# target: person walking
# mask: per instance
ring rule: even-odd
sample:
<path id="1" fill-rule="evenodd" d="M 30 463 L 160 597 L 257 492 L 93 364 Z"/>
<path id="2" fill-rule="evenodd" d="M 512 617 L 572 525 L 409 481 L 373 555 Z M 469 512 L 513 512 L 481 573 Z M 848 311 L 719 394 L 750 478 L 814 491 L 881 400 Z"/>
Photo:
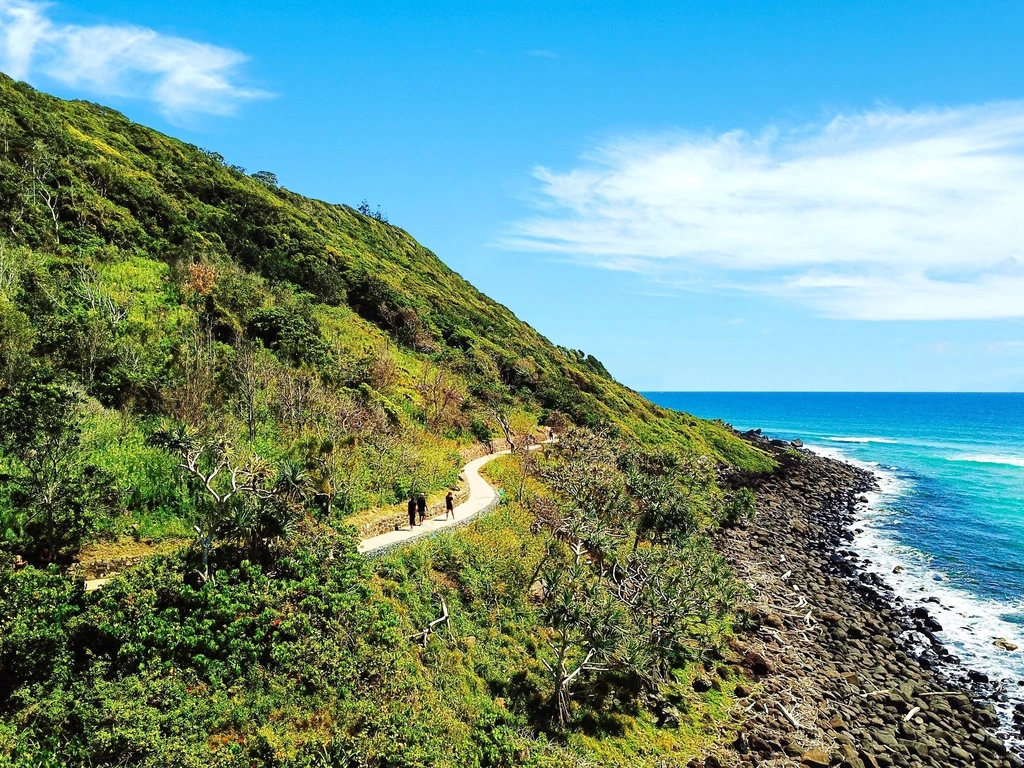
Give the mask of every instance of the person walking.
<path id="1" fill-rule="evenodd" d="M 410 496 L 408 503 L 408 513 L 410 528 L 411 531 L 416 524 L 417 503 L 414 497 Z"/>
<path id="2" fill-rule="evenodd" d="M 425 522 L 427 507 L 427 502 L 424 494 L 421 493 L 416 500 L 416 506 L 418 511 L 420 526 Z"/>
<path id="3" fill-rule="evenodd" d="M 452 520 L 456 519 L 455 518 L 454 509 L 454 500 L 453 493 L 449 490 L 446 496 L 445 500 L 446 516 L 446 521 L 450 513 Z"/>

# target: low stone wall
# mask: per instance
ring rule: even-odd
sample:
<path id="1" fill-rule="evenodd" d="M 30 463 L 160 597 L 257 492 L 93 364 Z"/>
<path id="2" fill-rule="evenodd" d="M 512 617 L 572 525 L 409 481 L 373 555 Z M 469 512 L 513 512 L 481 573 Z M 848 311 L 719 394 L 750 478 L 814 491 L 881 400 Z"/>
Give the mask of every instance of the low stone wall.
<path id="1" fill-rule="evenodd" d="M 76 563 L 72 564 L 68 571 L 70 576 L 87 580 L 111 577 L 140 564 L 150 556 L 137 556 L 135 557 L 115 558 L 103 560 L 95 560 L 86 564 Z"/>

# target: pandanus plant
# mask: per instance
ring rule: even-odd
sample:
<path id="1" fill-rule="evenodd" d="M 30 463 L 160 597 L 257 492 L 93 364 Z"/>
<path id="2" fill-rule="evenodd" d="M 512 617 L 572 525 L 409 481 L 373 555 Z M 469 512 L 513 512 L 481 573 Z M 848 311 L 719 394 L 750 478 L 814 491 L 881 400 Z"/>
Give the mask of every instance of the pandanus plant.
<path id="1" fill-rule="evenodd" d="M 210 580 L 210 556 L 217 538 L 235 541 L 255 555 L 267 541 L 284 536 L 302 503 L 309 479 L 301 465 L 286 463 L 278 470 L 256 454 L 240 455 L 228 441 L 221 437 L 204 437 L 187 425 L 173 424 L 164 426 L 152 435 L 149 442 L 178 456 L 180 471 L 196 480 L 204 514 L 195 526 L 196 542 L 201 553 L 202 568 L 198 575 L 203 582 Z"/>

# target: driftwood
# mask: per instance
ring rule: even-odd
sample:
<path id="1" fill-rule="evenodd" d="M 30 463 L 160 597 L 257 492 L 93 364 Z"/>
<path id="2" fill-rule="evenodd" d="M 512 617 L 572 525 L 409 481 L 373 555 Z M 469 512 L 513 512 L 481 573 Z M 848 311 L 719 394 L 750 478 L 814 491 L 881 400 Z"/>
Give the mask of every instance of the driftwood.
<path id="1" fill-rule="evenodd" d="M 776 705 L 789 722 L 796 728 L 802 730 L 803 727 L 795 718 L 786 708 L 786 707 L 779 702 L 776 702 Z"/>
<path id="2" fill-rule="evenodd" d="M 443 597 L 441 599 L 442 613 L 440 617 L 429 623 L 425 629 L 411 636 L 410 640 L 421 640 L 424 647 L 426 646 L 430 636 L 435 630 L 436 626 L 443 623 L 446 627 L 450 627 L 450 619 L 448 607 Z"/>

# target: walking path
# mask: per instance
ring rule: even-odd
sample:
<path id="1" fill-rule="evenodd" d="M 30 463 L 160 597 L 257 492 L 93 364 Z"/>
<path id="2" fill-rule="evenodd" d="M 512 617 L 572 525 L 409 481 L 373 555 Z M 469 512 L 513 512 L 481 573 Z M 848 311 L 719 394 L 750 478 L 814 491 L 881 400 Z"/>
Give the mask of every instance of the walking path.
<path id="1" fill-rule="evenodd" d="M 380 554 L 384 551 L 432 534 L 438 531 L 463 524 L 487 509 L 497 500 L 497 491 L 478 473 L 481 467 L 499 456 L 507 455 L 511 452 L 507 450 L 483 456 L 470 462 L 463 469 L 463 473 L 469 486 L 469 498 L 454 509 L 454 519 L 440 516 L 425 521 L 411 530 L 402 529 L 378 535 L 361 541 L 358 546 L 359 552 L 370 555 Z M 541 445 L 531 445 L 530 450 L 538 449 Z"/>
<path id="2" fill-rule="evenodd" d="M 462 472 L 469 487 L 469 499 L 454 508 L 454 519 L 440 516 L 426 520 L 412 530 L 402 529 L 386 533 L 362 540 L 358 546 L 358 551 L 363 554 L 373 556 L 379 555 L 389 550 L 449 528 L 455 527 L 466 523 L 494 505 L 498 499 L 497 491 L 479 474 L 479 469 L 489 462 L 501 456 L 510 454 L 510 450 L 504 450 L 478 458 L 465 465 Z M 111 578 L 104 578 L 85 581 L 86 592 L 102 588 Z M 530 445 L 529 450 L 539 449 L 550 440 L 543 443 Z"/>

